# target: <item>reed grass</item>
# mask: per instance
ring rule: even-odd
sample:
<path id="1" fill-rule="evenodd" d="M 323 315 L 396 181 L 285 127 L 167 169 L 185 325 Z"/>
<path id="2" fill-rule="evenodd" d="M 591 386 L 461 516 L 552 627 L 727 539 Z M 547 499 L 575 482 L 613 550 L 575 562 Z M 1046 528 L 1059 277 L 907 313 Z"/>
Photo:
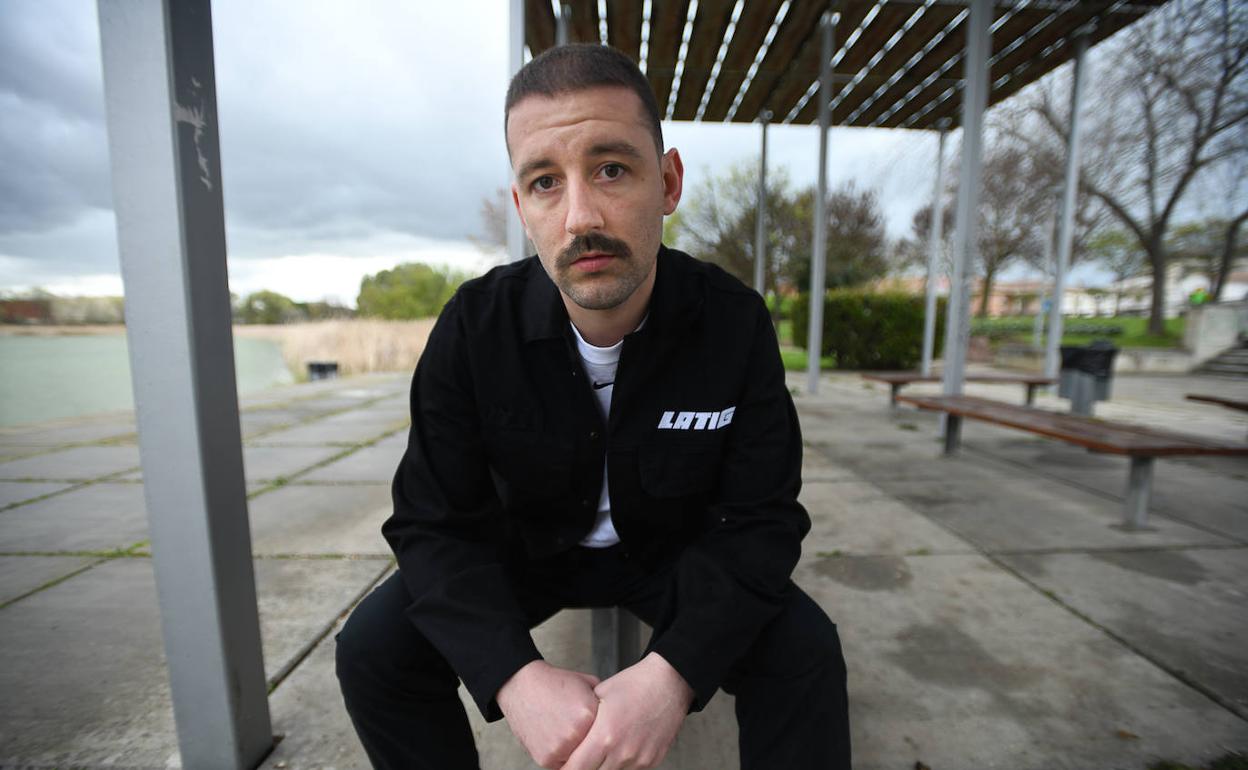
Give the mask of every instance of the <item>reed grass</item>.
<path id="1" fill-rule="evenodd" d="M 273 340 L 278 343 L 288 368 L 301 380 L 307 377 L 307 363 L 313 361 L 333 361 L 338 363 L 340 375 L 361 374 L 375 372 L 412 372 L 436 319 L 431 318 L 412 321 L 390 321 L 370 319 L 337 320 L 277 325 L 235 325 L 235 336 Z"/>

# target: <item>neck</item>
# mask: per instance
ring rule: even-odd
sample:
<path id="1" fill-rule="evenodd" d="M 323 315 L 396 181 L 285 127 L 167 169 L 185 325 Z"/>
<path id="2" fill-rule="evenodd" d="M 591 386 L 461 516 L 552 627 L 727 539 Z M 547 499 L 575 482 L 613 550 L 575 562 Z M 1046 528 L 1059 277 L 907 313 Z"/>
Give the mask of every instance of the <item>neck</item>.
<path id="1" fill-rule="evenodd" d="M 617 343 L 630 333 L 637 329 L 645 315 L 653 288 L 657 268 L 657 264 L 645 280 L 629 298 L 616 307 L 602 310 L 589 310 L 574 303 L 566 296 L 562 297 L 570 319 L 586 342 L 597 347 L 609 347 Z"/>

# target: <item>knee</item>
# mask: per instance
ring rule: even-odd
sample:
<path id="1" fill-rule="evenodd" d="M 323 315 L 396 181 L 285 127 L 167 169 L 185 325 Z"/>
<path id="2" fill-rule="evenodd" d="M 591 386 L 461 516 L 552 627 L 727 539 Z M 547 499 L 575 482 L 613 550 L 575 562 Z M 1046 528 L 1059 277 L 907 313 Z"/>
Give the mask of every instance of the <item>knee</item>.
<path id="1" fill-rule="evenodd" d="M 776 618 L 765 627 L 743 662 L 752 674 L 770 677 L 798 677 L 814 675 L 828 678 L 829 682 L 843 684 L 846 679 L 846 667 L 836 626 L 816 603 L 794 586 L 794 593 Z"/>

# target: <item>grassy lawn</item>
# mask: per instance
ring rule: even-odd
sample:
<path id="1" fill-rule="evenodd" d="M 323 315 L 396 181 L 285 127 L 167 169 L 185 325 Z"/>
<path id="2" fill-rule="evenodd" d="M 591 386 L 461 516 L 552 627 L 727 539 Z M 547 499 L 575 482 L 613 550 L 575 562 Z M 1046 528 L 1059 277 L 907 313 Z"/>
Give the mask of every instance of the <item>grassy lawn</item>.
<path id="1" fill-rule="evenodd" d="M 781 345 L 781 356 L 784 367 L 787 371 L 806 371 L 808 364 L 808 358 L 807 353 L 804 349 Z M 832 357 L 826 356 L 821 359 L 821 370 L 831 370 L 835 368 Z"/>

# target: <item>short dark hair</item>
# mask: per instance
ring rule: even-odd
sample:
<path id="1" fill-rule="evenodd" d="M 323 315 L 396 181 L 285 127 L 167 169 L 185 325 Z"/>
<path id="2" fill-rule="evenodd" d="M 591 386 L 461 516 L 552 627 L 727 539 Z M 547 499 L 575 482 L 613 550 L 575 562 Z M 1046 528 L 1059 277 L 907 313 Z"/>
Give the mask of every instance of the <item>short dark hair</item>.
<path id="1" fill-rule="evenodd" d="M 609 86 L 624 87 L 634 92 L 639 98 L 658 152 L 661 156 L 664 147 L 658 105 L 649 83 L 634 61 L 618 49 L 603 45 L 583 43 L 552 47 L 531 60 L 512 79 L 506 95 L 504 126 L 505 136 L 511 109 L 520 101 L 534 95 L 549 97 L 596 87 Z"/>

